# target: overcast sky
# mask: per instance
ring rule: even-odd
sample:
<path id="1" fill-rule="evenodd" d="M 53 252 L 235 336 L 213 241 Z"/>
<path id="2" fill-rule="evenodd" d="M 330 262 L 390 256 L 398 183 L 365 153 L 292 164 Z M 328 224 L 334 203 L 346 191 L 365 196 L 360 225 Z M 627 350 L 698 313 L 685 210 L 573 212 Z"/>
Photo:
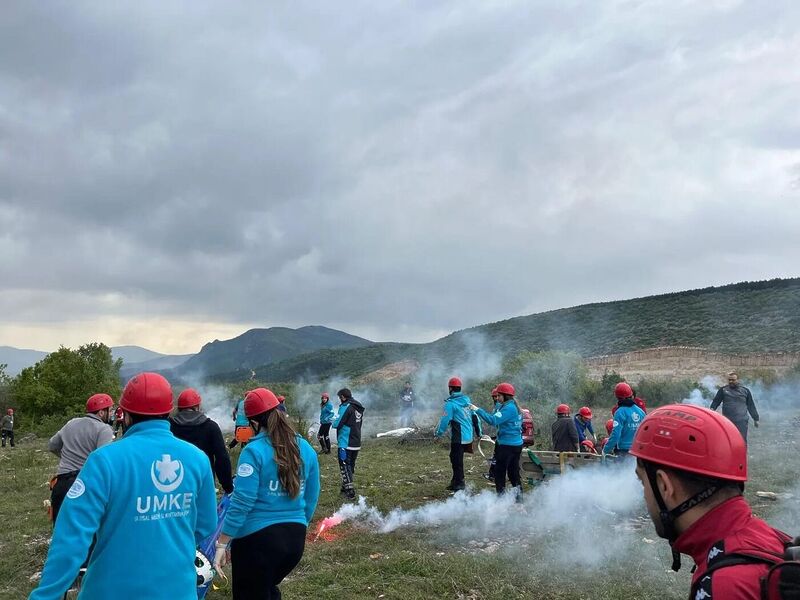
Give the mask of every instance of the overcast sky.
<path id="1" fill-rule="evenodd" d="M 197 351 L 206 340 L 231 337 L 253 326 L 324 324 L 377 340 L 426 341 L 463 327 L 558 307 L 800 273 L 800 3 L 719 1 L 601 2 L 150 2 L 5 2 L 0 13 L 0 344 L 49 350 L 96 340 L 174 353 Z"/>

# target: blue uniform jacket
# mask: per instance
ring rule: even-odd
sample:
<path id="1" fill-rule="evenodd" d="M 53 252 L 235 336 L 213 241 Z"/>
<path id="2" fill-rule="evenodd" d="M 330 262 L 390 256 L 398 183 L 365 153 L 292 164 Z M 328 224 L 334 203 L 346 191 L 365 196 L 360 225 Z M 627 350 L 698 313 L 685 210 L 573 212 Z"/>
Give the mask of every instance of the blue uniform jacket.
<path id="1" fill-rule="evenodd" d="M 321 406 L 320 415 L 320 424 L 329 424 L 333 423 L 334 417 L 334 410 L 331 402 L 327 401 L 324 405 Z"/>
<path id="2" fill-rule="evenodd" d="M 579 437 L 579 442 L 582 442 L 588 438 L 586 431 L 588 431 L 594 437 L 594 433 L 591 419 L 581 423 L 581 421 L 576 414 L 573 418 Z"/>
<path id="3" fill-rule="evenodd" d="M 444 411 L 435 434 L 436 437 L 442 436 L 445 432 L 449 424 L 451 428 L 451 444 L 468 444 L 472 442 L 473 434 L 472 416 L 471 411 L 467 408 L 471 403 L 470 398 L 461 392 L 453 392 L 446 400 L 444 406 Z"/>
<path id="4" fill-rule="evenodd" d="M 277 523 L 297 523 L 307 526 L 314 514 L 320 493 L 319 465 L 316 453 L 305 439 L 297 435 L 301 461 L 301 489 L 297 498 L 290 498 L 280 482 L 272 442 L 262 431 L 251 439 L 240 455 L 231 501 L 222 531 L 233 538 L 240 538 Z"/>
<path id="5" fill-rule="evenodd" d="M 645 417 L 645 413 L 637 405 L 631 406 L 620 406 L 615 413 L 612 433 L 603 449 L 603 453 L 612 453 L 616 447 L 621 450 L 629 451 L 632 445 L 635 434 Z"/>
<path id="6" fill-rule="evenodd" d="M 480 418 L 489 424 L 497 428 L 497 438 L 496 443 L 500 445 L 519 446 L 523 445 L 522 434 L 522 416 L 515 403 L 511 401 L 504 403 L 495 404 L 495 412 L 491 414 L 479 407 L 476 412 Z"/>
<path id="7" fill-rule="evenodd" d="M 197 582 L 194 562 L 197 543 L 214 531 L 217 524 L 215 486 L 208 457 L 195 446 L 173 437 L 166 419 L 140 422 L 129 429 L 121 440 L 93 451 L 69 491 L 60 510 L 39 587 L 30 595 L 29 600 L 60 600 L 75 578 L 96 533 L 96 544 L 90 558 L 80 594 L 81 600 L 136 599 L 197 600 Z M 128 566 L 129 576 L 120 580 L 120 569 Z"/>
<path id="8" fill-rule="evenodd" d="M 244 407 L 244 398 L 238 402 L 235 413 L 235 427 L 245 427 L 249 425 L 249 422 L 245 414 Z"/>

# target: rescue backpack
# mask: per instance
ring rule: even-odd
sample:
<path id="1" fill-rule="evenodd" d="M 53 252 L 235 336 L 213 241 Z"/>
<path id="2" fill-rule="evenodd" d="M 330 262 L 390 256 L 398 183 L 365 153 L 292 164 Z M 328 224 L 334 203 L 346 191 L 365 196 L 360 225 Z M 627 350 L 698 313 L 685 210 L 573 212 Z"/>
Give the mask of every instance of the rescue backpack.
<path id="1" fill-rule="evenodd" d="M 765 564 L 771 566 L 760 582 L 762 600 L 800 600 L 800 535 L 792 540 L 786 535 L 784 555 L 775 554 L 756 548 L 726 548 L 723 541 L 718 542 L 712 546 L 706 571 L 693 587 L 690 598 L 711 598 L 711 576 L 713 572 L 726 567 L 747 564 Z"/>

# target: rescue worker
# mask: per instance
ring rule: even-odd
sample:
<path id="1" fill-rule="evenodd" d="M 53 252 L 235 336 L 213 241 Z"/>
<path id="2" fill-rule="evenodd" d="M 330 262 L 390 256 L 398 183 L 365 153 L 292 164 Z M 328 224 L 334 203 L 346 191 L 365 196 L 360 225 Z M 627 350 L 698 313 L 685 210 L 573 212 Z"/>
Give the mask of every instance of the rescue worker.
<path id="1" fill-rule="evenodd" d="M 330 429 L 334 419 L 334 410 L 329 398 L 328 392 L 323 392 L 321 396 L 320 411 L 320 426 L 317 437 L 321 447 L 321 454 L 331 454 Z"/>
<path id="2" fill-rule="evenodd" d="M 644 413 L 647 414 L 646 405 L 645 400 L 639 397 L 638 396 L 636 390 L 632 388 L 632 392 L 634 397 L 634 403 L 640 408 L 641 408 Z"/>
<path id="3" fill-rule="evenodd" d="M 145 598 L 155 600 L 189 600 L 197 597 L 197 576 L 193 559 L 198 542 L 212 533 L 217 525 L 217 510 L 213 478 L 208 459 L 196 446 L 175 438 L 170 432 L 167 419 L 172 409 L 172 391 L 166 379 L 156 373 L 139 373 L 127 383 L 121 398 L 126 426 L 126 435 L 115 444 L 108 444 L 91 453 L 66 496 L 58 518 L 38 588 L 29 596 L 29 600 L 60 600 L 74 579 L 95 537 L 96 543 L 90 557 L 80 594 L 81 600 L 96 600 Z M 121 565 L 129 565 L 131 572 L 120 586 L 119 571 Z"/>
<path id="4" fill-rule="evenodd" d="M 101 393 L 90 396 L 86 403 L 86 416 L 74 418 L 67 422 L 48 442 L 48 450 L 60 457 L 55 480 L 51 489 L 51 516 L 54 526 L 64 499 L 80 472 L 91 452 L 113 441 L 113 432 L 108 423 L 110 410 L 113 405 L 113 399 L 107 394 Z"/>
<path id="5" fill-rule="evenodd" d="M 728 377 L 728 385 L 721 387 L 715 396 L 710 406 L 710 410 L 715 410 L 722 404 L 722 414 L 733 422 L 747 444 L 749 416 L 753 419 L 756 429 L 759 423 L 759 415 L 749 389 L 739 384 L 737 372 L 729 372 Z"/>
<path id="6" fill-rule="evenodd" d="M 413 427 L 413 406 L 415 397 L 413 389 L 410 382 L 407 381 L 400 393 L 400 427 Z"/>
<path id="7" fill-rule="evenodd" d="M 497 435 L 491 437 L 496 442 L 493 445 L 493 453 L 489 463 L 489 469 L 487 474 L 483 476 L 490 482 L 494 483 L 495 479 L 496 459 L 496 443 Z M 498 412 L 500 405 L 500 396 L 497 391 L 496 387 L 491 390 L 491 397 L 493 405 L 493 412 Z"/>
<path id="8" fill-rule="evenodd" d="M 277 409 L 283 413 L 287 413 L 287 408 L 286 410 L 285 402 L 286 398 L 284 396 L 279 395 L 277 398 L 279 402 Z"/>
<path id="9" fill-rule="evenodd" d="M 446 489 L 453 492 L 465 489 L 463 458 L 466 447 L 471 452 L 471 446 L 473 439 L 473 427 L 471 413 L 468 408 L 471 402 L 468 396 L 462 393 L 462 381 L 457 377 L 451 377 L 448 382 L 449 395 L 444 404 L 444 411 L 434 435 L 435 439 L 443 436 L 449 425 L 450 429 L 450 459 L 452 471 L 452 479 Z"/>
<path id="10" fill-rule="evenodd" d="M 2 441 L 2 447 L 6 447 L 6 438 L 8 438 L 10 443 L 10 447 L 15 447 L 14 438 L 14 411 L 12 408 L 8 408 L 5 415 L 3 416 L 1 425 L 0 426 L 0 437 Z"/>
<path id="11" fill-rule="evenodd" d="M 121 406 L 118 406 L 115 411 L 114 420 L 114 425 L 113 429 L 114 431 L 115 437 L 118 436 L 121 431 L 124 435 L 124 427 L 123 410 Z"/>
<path id="12" fill-rule="evenodd" d="M 595 444 L 589 439 L 585 439 L 580 443 L 581 451 L 585 453 L 598 454 Z"/>
<path id="13" fill-rule="evenodd" d="M 588 432 L 591 436 L 593 442 L 597 440 L 592 424 L 593 413 L 589 407 L 585 406 L 580 408 L 578 412 L 574 417 L 575 424 L 579 437 L 580 443 L 589 438 Z"/>
<path id="14" fill-rule="evenodd" d="M 762 598 L 761 580 L 784 553 L 784 546 L 791 538 L 754 516 L 742 493 L 747 476 L 746 446 L 733 423 L 711 410 L 688 404 L 661 406 L 650 413 L 636 433 L 630 453 L 637 458 L 636 473 L 642 484 L 647 508 L 658 535 L 668 540 L 673 550 L 673 570 L 680 569 L 680 554 L 690 555 L 695 562 L 690 599 L 750 600 Z"/>
<path id="15" fill-rule="evenodd" d="M 253 431 L 249 424 L 244 411 L 244 398 L 243 398 L 237 402 L 232 414 L 232 418 L 234 421 L 234 438 L 227 446 L 232 449 L 239 443 L 241 443 L 243 448 L 245 447 L 247 442 L 253 434 Z"/>
<path id="16" fill-rule="evenodd" d="M 614 422 L 612 418 L 606 421 L 605 427 L 607 432 L 605 436 L 601 434 L 598 445 L 597 444 L 596 449 L 602 453 L 605 446 L 613 430 L 613 424 Z"/>
<path id="17" fill-rule="evenodd" d="M 202 399 L 198 392 L 190 387 L 181 392 L 177 400 L 178 411 L 176 415 L 170 418 L 170 431 L 178 438 L 193 444 L 205 453 L 221 487 L 226 494 L 231 494 L 233 490 L 233 484 L 230 457 L 226 449 L 223 436 L 218 424 L 203 413 L 201 407 Z"/>
<path id="18" fill-rule="evenodd" d="M 311 445 L 294 431 L 273 392 L 265 388 L 259 388 L 246 393 L 244 410 L 256 433 L 240 455 L 234 492 L 216 547 L 214 566 L 219 571 L 230 560 L 232 568 L 232 596 L 234 600 L 281 599 L 278 586 L 299 562 L 303 554 L 307 528 L 316 509 L 320 490 L 319 461 Z"/>
<path id="19" fill-rule="evenodd" d="M 580 452 L 580 440 L 574 420 L 570 416 L 571 410 L 567 404 L 559 404 L 556 409 L 557 420 L 552 424 L 551 429 L 553 448 L 555 452 Z"/>
<path id="20" fill-rule="evenodd" d="M 499 408 L 492 413 L 488 413 L 484 410 L 471 404 L 469 406 L 483 421 L 497 428 L 497 438 L 495 446 L 496 467 L 494 472 L 495 480 L 495 487 L 498 494 L 505 493 L 507 474 L 517 499 L 521 500 L 522 490 L 520 474 L 520 458 L 523 445 L 522 434 L 522 415 L 515 398 L 515 389 L 510 383 L 502 382 L 494 389 L 499 396 Z"/>
<path id="21" fill-rule="evenodd" d="M 362 405 L 353 398 L 351 391 L 347 388 L 343 388 L 336 393 L 340 403 L 338 414 L 333 426 L 337 431 L 337 452 L 342 482 L 340 493 L 344 494 L 348 499 L 355 499 L 354 476 L 356 462 L 361 445 L 361 431 L 364 409 Z"/>
<path id="22" fill-rule="evenodd" d="M 615 395 L 617 399 L 617 409 L 614 414 L 611 433 L 603 448 L 603 454 L 627 455 L 631 447 L 636 432 L 646 415 L 634 402 L 633 390 L 630 385 L 624 382 L 620 382 L 615 387 Z"/>

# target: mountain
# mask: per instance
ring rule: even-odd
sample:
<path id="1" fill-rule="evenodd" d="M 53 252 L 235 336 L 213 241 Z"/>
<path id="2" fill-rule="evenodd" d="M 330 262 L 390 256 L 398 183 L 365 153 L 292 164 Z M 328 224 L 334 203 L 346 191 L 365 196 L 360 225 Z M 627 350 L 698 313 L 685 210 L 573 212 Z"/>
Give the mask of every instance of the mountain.
<path id="1" fill-rule="evenodd" d="M 112 347 L 112 355 L 114 359 L 122 358 L 124 363 L 138 363 L 168 356 L 142 347 L 131 345 L 125 345 Z"/>
<path id="2" fill-rule="evenodd" d="M 308 326 L 295 329 L 280 327 L 274 327 L 266 329 L 252 329 L 233 339 L 221 341 L 216 340 L 203 346 L 200 352 L 172 371 L 178 377 L 196 375 L 212 376 L 221 373 L 237 373 L 236 378 L 250 377 L 250 369 L 257 366 L 294 358 L 296 356 L 323 349 L 340 349 L 357 348 L 374 344 L 368 340 L 336 330 L 320 326 Z"/>
<path id="3" fill-rule="evenodd" d="M 0 364 L 8 365 L 5 371 L 8 376 L 15 376 L 23 369 L 34 364 L 47 356 L 48 352 L 28 349 L 20 349 L 8 346 L 0 346 Z"/>
<path id="4" fill-rule="evenodd" d="M 155 358 L 138 362 L 124 362 L 120 371 L 120 375 L 123 380 L 126 380 L 138 373 L 145 371 L 161 371 L 173 369 L 179 366 L 195 355 L 193 354 L 187 354 L 183 355 L 160 355 Z"/>
<path id="5" fill-rule="evenodd" d="M 423 364 L 435 362 L 441 365 L 462 365 L 488 354 L 498 354 L 504 358 L 521 352 L 553 350 L 574 352 L 586 357 L 663 346 L 697 346 L 728 353 L 800 351 L 800 278 L 734 284 L 619 301 L 590 304 L 519 317 L 462 330 L 427 344 L 402 344 L 382 343 L 354 349 L 324 350 L 254 368 L 261 381 L 292 381 L 299 378 L 320 379 L 338 375 L 355 377 L 400 360 L 413 359 Z M 224 380 L 236 380 L 241 374 L 231 373 L 219 377 Z"/>

